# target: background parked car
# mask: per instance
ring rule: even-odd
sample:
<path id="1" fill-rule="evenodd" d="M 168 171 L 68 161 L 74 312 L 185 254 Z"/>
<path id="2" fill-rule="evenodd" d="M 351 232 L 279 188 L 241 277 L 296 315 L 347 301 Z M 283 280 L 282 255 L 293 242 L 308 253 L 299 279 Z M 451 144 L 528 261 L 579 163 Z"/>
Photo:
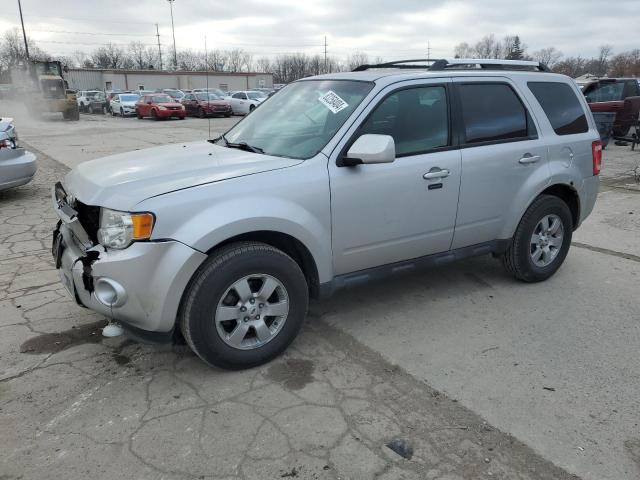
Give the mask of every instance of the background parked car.
<path id="1" fill-rule="evenodd" d="M 180 103 L 176 102 L 173 98 L 166 94 L 151 93 L 151 94 L 143 95 L 138 101 L 135 106 L 136 113 L 138 120 L 147 117 L 151 117 L 155 120 L 174 117 L 181 119 L 185 118 L 186 112 L 184 106 Z"/>
<path id="2" fill-rule="evenodd" d="M 185 96 L 184 92 L 178 89 L 170 89 L 166 88 L 168 89 L 162 89 L 161 92 L 167 94 L 176 100 L 179 101 Z"/>
<path id="3" fill-rule="evenodd" d="M 221 89 L 217 88 L 196 88 L 198 89 L 193 89 L 191 93 L 200 93 L 207 92 L 212 93 L 224 99 L 225 95 L 225 94 Z"/>
<path id="4" fill-rule="evenodd" d="M 613 132 L 614 136 L 623 136 L 627 134 L 632 124 L 638 120 L 640 111 L 640 84 L 636 78 L 609 78 L 598 80 L 585 86 L 583 92 L 592 112 L 609 112 L 617 114 L 613 124 Z"/>
<path id="5" fill-rule="evenodd" d="M 13 122 L 13 118 L 0 118 L 0 190 L 4 190 L 10 188 L 26 184 L 31 181 L 37 169 L 36 158 L 34 154 L 26 151 L 18 146 L 18 137 Z"/>
<path id="6" fill-rule="evenodd" d="M 230 98 L 231 106 L 234 114 L 247 114 L 251 112 L 265 100 L 269 97 L 262 92 L 253 90 L 251 91 L 240 91 L 233 94 Z"/>
<path id="7" fill-rule="evenodd" d="M 80 111 L 84 112 L 88 111 L 89 104 L 94 97 L 102 92 L 98 90 L 89 90 L 85 91 L 77 91 L 76 98 Z"/>
<path id="8" fill-rule="evenodd" d="M 103 92 L 99 92 L 93 96 L 88 98 L 88 104 L 85 109 L 90 113 L 98 113 L 103 114 L 107 112 L 107 103 L 105 94 Z"/>
<path id="9" fill-rule="evenodd" d="M 115 89 L 113 90 L 108 90 L 105 92 L 106 96 L 107 107 L 107 111 L 110 111 L 110 102 L 112 98 L 116 95 L 120 93 L 127 93 L 119 89 Z"/>
<path id="10" fill-rule="evenodd" d="M 110 111 L 113 116 L 118 115 L 122 116 L 133 115 L 136 113 L 136 104 L 140 98 L 139 94 L 131 93 L 121 93 L 115 95 L 112 99 L 110 105 Z"/>
<path id="11" fill-rule="evenodd" d="M 185 95 L 181 102 L 184 105 L 187 115 L 196 115 L 202 118 L 212 115 L 230 117 L 232 113 L 232 109 L 230 103 L 214 93 L 199 92 Z"/>

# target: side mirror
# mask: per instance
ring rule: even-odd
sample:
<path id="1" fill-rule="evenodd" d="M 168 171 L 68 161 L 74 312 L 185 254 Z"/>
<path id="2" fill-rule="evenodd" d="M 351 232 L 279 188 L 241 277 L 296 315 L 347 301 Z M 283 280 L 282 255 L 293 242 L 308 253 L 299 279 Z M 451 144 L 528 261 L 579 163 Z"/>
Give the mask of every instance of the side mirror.
<path id="1" fill-rule="evenodd" d="M 364 134 L 357 139 L 350 148 L 338 166 L 351 166 L 363 164 L 390 163 L 394 161 L 396 156 L 394 139 L 390 135 L 368 134 Z"/>

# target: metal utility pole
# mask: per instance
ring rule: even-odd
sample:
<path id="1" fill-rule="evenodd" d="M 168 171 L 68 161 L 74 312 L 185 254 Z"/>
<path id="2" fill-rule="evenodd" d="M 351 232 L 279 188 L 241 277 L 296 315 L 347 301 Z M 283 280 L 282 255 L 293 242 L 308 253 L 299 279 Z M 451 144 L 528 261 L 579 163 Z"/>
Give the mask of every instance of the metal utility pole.
<path id="1" fill-rule="evenodd" d="M 324 72 L 322 73 L 328 73 L 327 68 L 327 38 L 325 35 L 324 40 Z"/>
<path id="2" fill-rule="evenodd" d="M 174 67 L 177 71 L 178 62 L 177 61 L 177 53 L 175 37 L 174 21 L 173 14 L 173 8 L 172 8 L 174 0 L 166 0 L 169 2 L 170 6 L 171 15 L 172 33 L 173 37 L 174 55 Z"/>
<path id="3" fill-rule="evenodd" d="M 22 10 L 21 6 L 21 2 L 22 1 L 18 0 L 18 2 L 20 17 L 21 22 L 24 41 L 25 47 L 26 57 L 28 61 L 30 58 L 27 39 L 24 24 Z"/>
<path id="4" fill-rule="evenodd" d="M 430 43 L 428 40 L 427 45 L 427 59 L 431 59 L 430 48 Z"/>
<path id="5" fill-rule="evenodd" d="M 158 46 L 159 60 L 159 65 L 161 71 L 163 69 L 162 60 L 161 46 L 160 42 L 159 27 L 157 23 L 156 24 L 156 32 Z"/>

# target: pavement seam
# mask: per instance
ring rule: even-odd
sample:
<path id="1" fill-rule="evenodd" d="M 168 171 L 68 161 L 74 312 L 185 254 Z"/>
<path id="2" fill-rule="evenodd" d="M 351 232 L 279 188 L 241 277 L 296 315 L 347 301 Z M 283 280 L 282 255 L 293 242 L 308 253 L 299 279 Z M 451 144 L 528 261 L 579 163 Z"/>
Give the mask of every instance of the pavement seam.
<path id="1" fill-rule="evenodd" d="M 585 249 L 599 253 L 614 256 L 620 258 L 637 262 L 640 262 L 640 256 L 635 255 L 616 251 L 583 243 L 579 242 L 572 242 L 572 246 Z"/>

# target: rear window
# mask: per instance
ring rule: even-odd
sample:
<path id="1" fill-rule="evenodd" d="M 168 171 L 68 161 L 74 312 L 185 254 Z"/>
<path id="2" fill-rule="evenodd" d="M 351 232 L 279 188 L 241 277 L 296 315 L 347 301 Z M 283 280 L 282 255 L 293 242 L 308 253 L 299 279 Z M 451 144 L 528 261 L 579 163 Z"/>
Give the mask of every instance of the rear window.
<path id="1" fill-rule="evenodd" d="M 624 96 L 624 89 L 625 83 L 616 81 L 600 81 L 586 86 L 583 91 L 588 103 L 606 102 L 623 100 Z"/>
<path id="2" fill-rule="evenodd" d="M 557 135 L 566 135 L 584 133 L 588 131 L 588 124 L 584 110 L 573 89 L 568 84 L 557 82 L 529 82 L 528 86 L 540 104 L 548 118 L 554 130 Z"/>
<path id="3" fill-rule="evenodd" d="M 510 141 L 528 138 L 536 133 L 524 106 L 517 95 L 509 85 L 498 83 L 492 84 L 479 83 L 475 84 L 461 84 L 459 88 L 465 130 L 466 144 L 485 142 Z"/>

